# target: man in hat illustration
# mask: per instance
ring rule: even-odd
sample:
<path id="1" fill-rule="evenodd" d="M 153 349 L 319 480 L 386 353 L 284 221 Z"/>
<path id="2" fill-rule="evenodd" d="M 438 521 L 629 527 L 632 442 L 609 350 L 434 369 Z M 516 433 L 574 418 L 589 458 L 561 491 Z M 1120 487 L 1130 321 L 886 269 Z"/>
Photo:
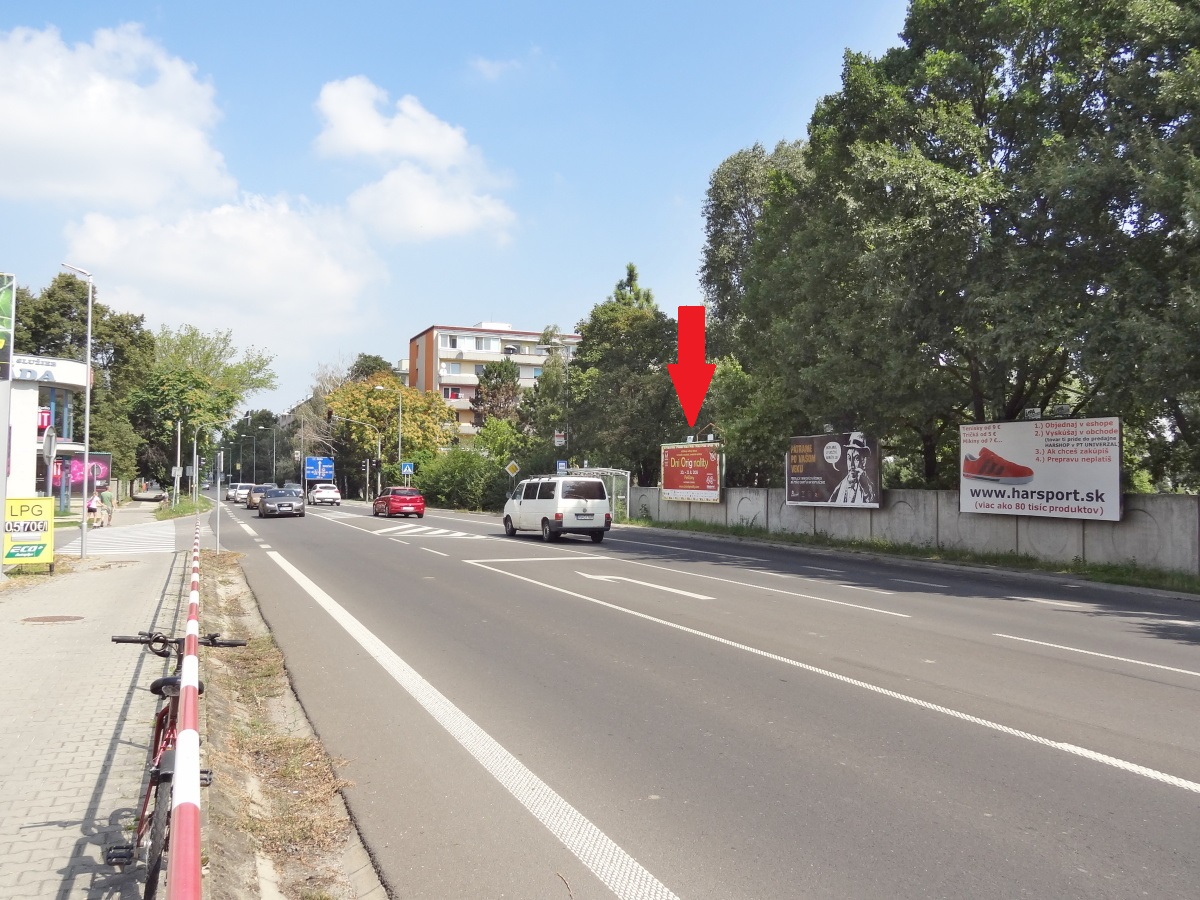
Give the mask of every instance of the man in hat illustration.
<path id="1" fill-rule="evenodd" d="M 866 457 L 871 451 L 862 432 L 852 432 L 843 448 L 847 469 L 845 476 L 830 495 L 829 502 L 838 504 L 861 505 L 878 503 L 878 494 L 875 486 L 871 482 L 865 470 Z"/>

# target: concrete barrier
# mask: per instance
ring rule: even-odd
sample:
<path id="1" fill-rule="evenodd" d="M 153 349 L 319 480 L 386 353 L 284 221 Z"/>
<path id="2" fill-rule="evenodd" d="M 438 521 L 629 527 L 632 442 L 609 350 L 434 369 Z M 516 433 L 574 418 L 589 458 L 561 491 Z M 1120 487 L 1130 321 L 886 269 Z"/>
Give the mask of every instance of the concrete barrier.
<path id="1" fill-rule="evenodd" d="M 1200 575 L 1200 497 L 1179 495 L 1124 495 L 1123 519 L 1117 522 L 969 513 L 960 513 L 958 491 L 885 490 L 880 508 L 873 510 L 833 507 L 787 506 L 783 489 L 727 488 L 721 504 L 695 503 L 660 500 L 657 488 L 634 488 L 633 510 L 645 506 L 654 519 L 677 522 L 693 519 L 708 522 L 752 525 L 776 532 L 811 534 L 819 532 L 844 539 L 874 539 L 896 544 L 943 547 L 981 553 L 1021 553 L 1049 561 L 1069 563 L 1076 559 L 1092 563 L 1133 564 L 1145 567 Z"/>

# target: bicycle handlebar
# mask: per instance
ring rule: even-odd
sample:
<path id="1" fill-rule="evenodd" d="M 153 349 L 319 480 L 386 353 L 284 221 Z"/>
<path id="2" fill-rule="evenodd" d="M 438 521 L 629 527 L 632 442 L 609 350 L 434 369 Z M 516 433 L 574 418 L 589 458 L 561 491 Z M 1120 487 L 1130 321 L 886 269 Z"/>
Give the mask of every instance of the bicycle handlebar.
<path id="1" fill-rule="evenodd" d="M 163 655 L 169 645 L 174 645 L 177 652 L 181 651 L 185 640 L 183 637 L 170 637 L 161 633 L 139 632 L 138 636 L 124 635 L 113 635 L 110 640 L 114 643 L 128 643 L 146 645 L 154 652 Z M 198 644 L 209 647 L 239 647 L 248 645 L 246 640 L 228 639 L 221 639 L 219 633 L 211 633 L 198 637 Z"/>

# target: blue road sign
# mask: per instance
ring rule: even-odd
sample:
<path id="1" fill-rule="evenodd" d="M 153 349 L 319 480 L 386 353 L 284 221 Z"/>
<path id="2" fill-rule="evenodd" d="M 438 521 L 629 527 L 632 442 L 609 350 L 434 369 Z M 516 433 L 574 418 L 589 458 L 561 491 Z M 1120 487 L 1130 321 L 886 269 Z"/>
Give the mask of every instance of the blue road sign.
<path id="1" fill-rule="evenodd" d="M 405 476 L 409 476 L 414 474 L 414 463 L 410 461 L 401 462 L 401 474 Z"/>
<path id="2" fill-rule="evenodd" d="M 327 457 L 305 457 L 304 476 L 306 480 L 332 480 L 334 476 L 334 463 L 332 459 Z"/>
<path id="3" fill-rule="evenodd" d="M 568 467 L 568 460 L 557 460 L 557 474 L 566 474 Z"/>

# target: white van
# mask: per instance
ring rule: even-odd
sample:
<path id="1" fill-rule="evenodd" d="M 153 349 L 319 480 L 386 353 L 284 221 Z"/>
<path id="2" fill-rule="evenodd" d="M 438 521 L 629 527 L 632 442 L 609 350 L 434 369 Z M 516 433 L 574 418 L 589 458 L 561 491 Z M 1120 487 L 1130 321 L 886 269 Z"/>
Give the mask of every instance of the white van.
<path id="1" fill-rule="evenodd" d="M 564 533 L 588 534 L 593 542 L 599 543 L 611 527 L 612 513 L 604 483 L 600 478 L 581 476 L 544 476 L 521 481 L 505 503 L 503 523 L 506 535 L 513 536 L 519 531 L 540 531 L 544 541 L 558 540 Z"/>

